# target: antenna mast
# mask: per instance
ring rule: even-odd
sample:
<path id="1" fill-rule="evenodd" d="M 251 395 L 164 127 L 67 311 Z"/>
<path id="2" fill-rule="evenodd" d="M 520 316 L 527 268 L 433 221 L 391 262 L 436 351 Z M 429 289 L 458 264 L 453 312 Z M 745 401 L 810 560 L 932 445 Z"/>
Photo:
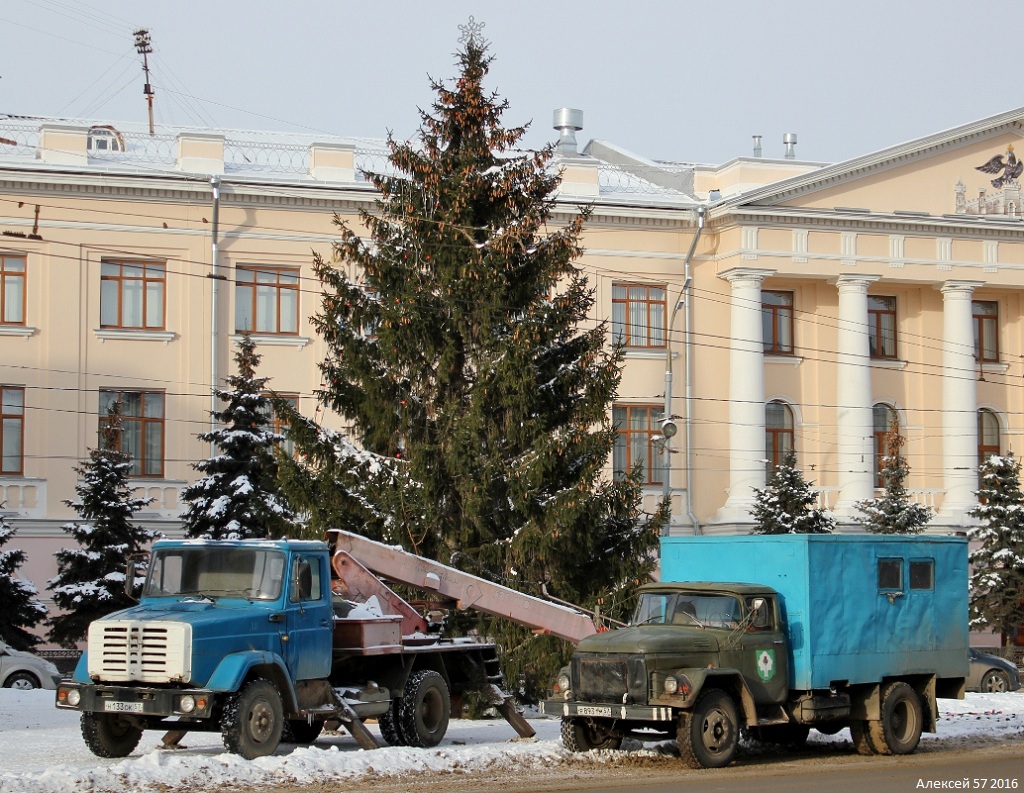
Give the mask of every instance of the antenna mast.
<path id="1" fill-rule="evenodd" d="M 143 65 L 145 76 L 144 94 L 146 97 L 148 106 L 149 132 L 151 136 L 155 134 L 154 126 L 153 105 L 154 92 L 151 85 L 148 63 L 148 54 L 152 52 L 152 48 L 149 31 L 146 29 L 139 29 L 134 32 L 136 51 L 143 56 Z"/>

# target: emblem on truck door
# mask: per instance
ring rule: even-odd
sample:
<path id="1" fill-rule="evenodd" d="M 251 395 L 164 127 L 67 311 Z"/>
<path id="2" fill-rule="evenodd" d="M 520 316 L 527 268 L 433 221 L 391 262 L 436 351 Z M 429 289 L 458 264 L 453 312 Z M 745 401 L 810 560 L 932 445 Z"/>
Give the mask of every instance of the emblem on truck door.
<path id="1" fill-rule="evenodd" d="M 774 677 L 776 669 L 775 660 L 775 653 L 773 649 L 755 650 L 758 675 L 765 682 L 769 681 Z"/>

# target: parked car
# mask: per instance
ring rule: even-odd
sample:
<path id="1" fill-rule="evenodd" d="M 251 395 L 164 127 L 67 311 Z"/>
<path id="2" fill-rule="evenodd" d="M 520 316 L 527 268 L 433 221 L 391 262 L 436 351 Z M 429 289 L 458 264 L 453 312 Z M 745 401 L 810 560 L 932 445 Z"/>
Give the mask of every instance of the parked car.
<path id="1" fill-rule="evenodd" d="M 966 684 L 966 691 L 972 691 L 990 693 L 1012 692 L 1021 688 L 1020 672 L 1014 664 L 1006 659 L 970 648 L 969 652 L 970 660 L 970 669 Z"/>
<path id="2" fill-rule="evenodd" d="M 29 652 L 17 650 L 0 640 L 0 687 L 26 690 L 41 688 L 55 690 L 60 680 L 60 673 L 55 665 Z"/>

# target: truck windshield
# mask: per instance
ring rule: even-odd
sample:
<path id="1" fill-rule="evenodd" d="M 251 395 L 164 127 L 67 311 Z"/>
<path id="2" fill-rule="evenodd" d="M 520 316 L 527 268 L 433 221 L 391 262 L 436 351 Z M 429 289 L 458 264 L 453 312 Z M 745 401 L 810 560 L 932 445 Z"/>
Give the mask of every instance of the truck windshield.
<path id="1" fill-rule="evenodd" d="M 632 625 L 668 624 L 677 625 L 698 625 L 704 627 L 733 629 L 739 625 L 742 613 L 741 607 L 737 598 L 727 595 L 712 594 L 700 592 L 648 592 L 641 595 Z"/>
<path id="2" fill-rule="evenodd" d="M 154 553 L 143 594 L 144 597 L 240 597 L 252 600 L 276 600 L 281 594 L 285 560 L 284 553 L 260 549 L 202 547 L 160 549 Z"/>

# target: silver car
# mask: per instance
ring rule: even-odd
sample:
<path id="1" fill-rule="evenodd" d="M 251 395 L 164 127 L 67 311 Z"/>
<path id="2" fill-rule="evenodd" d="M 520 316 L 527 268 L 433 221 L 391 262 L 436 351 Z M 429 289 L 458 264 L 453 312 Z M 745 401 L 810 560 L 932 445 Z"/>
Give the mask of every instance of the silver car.
<path id="1" fill-rule="evenodd" d="M 984 653 L 973 648 L 969 650 L 970 662 L 970 669 L 965 690 L 988 693 L 996 693 L 1017 691 L 1021 686 L 1021 679 L 1019 671 L 1013 663 L 1000 657 Z"/>
<path id="2" fill-rule="evenodd" d="M 55 690 L 61 678 L 59 671 L 54 664 L 31 653 L 17 650 L 0 640 L 0 687 L 27 690 L 41 688 Z"/>

